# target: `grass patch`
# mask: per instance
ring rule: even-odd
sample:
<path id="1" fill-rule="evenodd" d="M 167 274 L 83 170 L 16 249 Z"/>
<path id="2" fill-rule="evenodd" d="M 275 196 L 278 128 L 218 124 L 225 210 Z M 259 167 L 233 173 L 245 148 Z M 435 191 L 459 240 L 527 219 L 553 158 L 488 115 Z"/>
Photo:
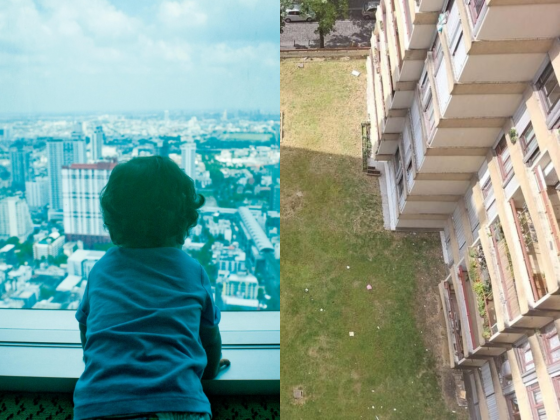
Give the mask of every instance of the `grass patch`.
<path id="1" fill-rule="evenodd" d="M 427 293 L 417 288 L 417 273 L 434 277 L 436 283 L 444 278 L 439 237 L 433 234 L 403 234 L 384 231 L 377 179 L 365 176 L 361 170 L 361 135 L 360 122 L 366 119 L 365 60 L 308 62 L 300 69 L 294 60 L 281 62 L 281 109 L 285 112 L 283 141 L 281 147 L 281 230 L 282 246 L 281 271 L 282 277 L 281 300 L 281 413 L 288 419 L 345 418 L 414 419 L 458 419 L 445 405 L 437 375 L 436 358 L 426 348 L 416 317 L 417 294 Z M 354 68 L 362 73 L 358 78 L 350 74 Z"/>

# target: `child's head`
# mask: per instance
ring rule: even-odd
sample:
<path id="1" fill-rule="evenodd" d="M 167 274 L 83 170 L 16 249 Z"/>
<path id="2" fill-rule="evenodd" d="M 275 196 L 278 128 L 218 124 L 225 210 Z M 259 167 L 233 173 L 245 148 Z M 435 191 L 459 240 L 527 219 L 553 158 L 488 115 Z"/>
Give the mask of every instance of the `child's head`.
<path id="1" fill-rule="evenodd" d="M 204 203 L 204 197 L 196 192 L 194 182 L 171 159 L 159 156 L 135 158 L 127 162 L 119 164 L 113 169 L 108 182 L 101 192 L 101 207 L 104 223 L 115 245 L 133 248 L 147 248 L 182 245 L 191 228 L 197 224 L 198 210 Z"/>

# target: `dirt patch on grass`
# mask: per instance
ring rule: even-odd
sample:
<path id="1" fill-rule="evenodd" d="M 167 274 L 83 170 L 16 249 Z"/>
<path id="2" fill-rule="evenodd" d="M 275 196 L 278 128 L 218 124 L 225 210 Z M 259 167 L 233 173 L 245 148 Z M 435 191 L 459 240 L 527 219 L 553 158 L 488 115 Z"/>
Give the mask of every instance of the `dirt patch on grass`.
<path id="1" fill-rule="evenodd" d="M 304 389 L 302 385 L 297 385 L 299 386 L 293 387 L 292 394 L 293 395 L 292 399 L 292 403 L 296 405 L 304 405 L 307 399 L 307 397 L 304 391 Z"/>

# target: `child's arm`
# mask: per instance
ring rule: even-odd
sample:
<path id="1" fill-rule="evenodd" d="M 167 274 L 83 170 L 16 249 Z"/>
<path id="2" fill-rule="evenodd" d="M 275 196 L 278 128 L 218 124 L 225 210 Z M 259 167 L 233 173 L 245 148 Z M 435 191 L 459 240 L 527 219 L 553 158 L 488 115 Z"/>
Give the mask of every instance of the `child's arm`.
<path id="1" fill-rule="evenodd" d="M 202 379 L 214 379 L 220 371 L 222 367 L 228 367 L 230 364 L 229 360 L 225 359 L 221 359 L 221 335 L 218 326 L 208 327 L 201 326 L 200 333 L 201 341 L 205 351 L 206 351 L 208 361 Z"/>

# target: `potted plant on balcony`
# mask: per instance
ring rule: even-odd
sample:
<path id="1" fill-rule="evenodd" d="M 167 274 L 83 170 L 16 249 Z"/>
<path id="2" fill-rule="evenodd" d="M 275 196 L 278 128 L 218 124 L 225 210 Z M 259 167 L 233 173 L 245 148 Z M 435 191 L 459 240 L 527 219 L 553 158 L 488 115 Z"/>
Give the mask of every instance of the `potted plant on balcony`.
<path id="1" fill-rule="evenodd" d="M 509 136 L 512 144 L 514 144 L 516 143 L 518 139 L 518 135 L 517 131 L 515 127 L 512 127 L 509 132 Z"/>

